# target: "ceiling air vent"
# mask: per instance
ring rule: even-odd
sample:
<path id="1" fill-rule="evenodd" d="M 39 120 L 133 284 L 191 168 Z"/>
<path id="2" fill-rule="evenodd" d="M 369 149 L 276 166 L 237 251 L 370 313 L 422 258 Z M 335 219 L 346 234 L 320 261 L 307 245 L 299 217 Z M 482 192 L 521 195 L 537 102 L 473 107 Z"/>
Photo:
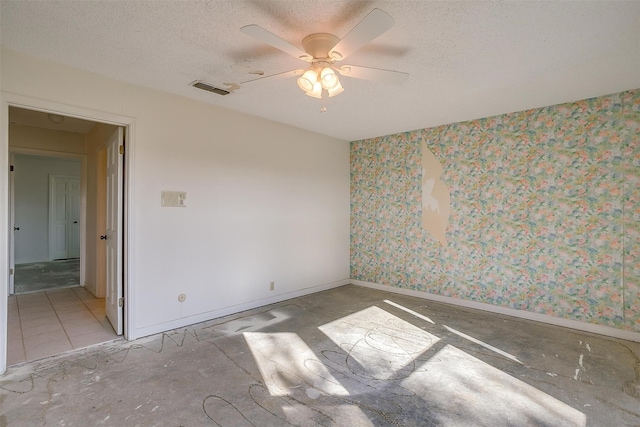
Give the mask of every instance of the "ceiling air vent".
<path id="1" fill-rule="evenodd" d="M 200 81 L 196 81 L 190 84 L 192 85 L 192 86 L 197 88 L 203 90 L 215 93 L 219 95 L 227 95 L 231 92 L 230 91 L 216 87 Z"/>

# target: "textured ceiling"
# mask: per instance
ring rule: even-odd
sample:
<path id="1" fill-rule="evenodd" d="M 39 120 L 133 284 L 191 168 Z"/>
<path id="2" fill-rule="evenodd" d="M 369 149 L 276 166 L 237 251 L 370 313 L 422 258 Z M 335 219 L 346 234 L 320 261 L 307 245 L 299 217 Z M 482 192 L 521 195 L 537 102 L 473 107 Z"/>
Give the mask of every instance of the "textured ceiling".
<path id="1" fill-rule="evenodd" d="M 288 1 L 4 1 L 0 2 L 2 44 L 10 49 L 125 81 L 177 94 L 343 139 L 356 140 L 587 98 L 640 87 L 640 1 L 521 1 L 517 2 L 347 1 L 292 0 Z M 409 72 L 411 77 L 401 88 L 341 77 L 345 92 L 328 100 L 311 99 L 298 88 L 294 78 L 270 78 L 242 84 L 262 73 L 269 75 L 303 67 L 307 64 L 239 32 L 240 27 L 256 23 L 297 46 L 308 33 L 327 32 L 342 37 L 374 8 L 380 8 L 395 18 L 396 26 L 348 58 L 344 63 Z M 201 91 L 187 85 L 197 79 L 223 87 L 225 83 L 240 83 L 240 89 L 225 97 Z"/>

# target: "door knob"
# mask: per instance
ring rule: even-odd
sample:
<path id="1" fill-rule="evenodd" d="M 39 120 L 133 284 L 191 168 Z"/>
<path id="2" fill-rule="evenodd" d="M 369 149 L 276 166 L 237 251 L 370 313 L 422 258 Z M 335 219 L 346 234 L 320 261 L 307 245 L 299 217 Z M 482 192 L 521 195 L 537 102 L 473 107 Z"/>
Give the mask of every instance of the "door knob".
<path id="1" fill-rule="evenodd" d="M 107 236 L 105 235 L 101 235 L 100 238 L 100 240 L 106 240 L 107 238 Z"/>
<path id="2" fill-rule="evenodd" d="M 20 229 L 20 227 L 13 227 L 14 231 L 19 231 Z"/>
<path id="3" fill-rule="evenodd" d="M 79 222 L 77 221 L 73 221 L 74 224 L 77 224 Z"/>

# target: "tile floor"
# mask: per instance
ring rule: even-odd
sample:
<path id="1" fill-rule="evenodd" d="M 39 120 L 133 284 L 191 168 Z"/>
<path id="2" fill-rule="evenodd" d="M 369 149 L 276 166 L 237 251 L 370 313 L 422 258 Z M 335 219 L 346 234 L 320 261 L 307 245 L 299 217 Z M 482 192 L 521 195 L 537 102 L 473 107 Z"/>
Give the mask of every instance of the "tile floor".
<path id="1" fill-rule="evenodd" d="M 7 364 L 10 365 L 38 359 L 71 350 L 116 339 L 117 337 L 105 315 L 105 299 L 97 299 L 81 286 L 26 294 L 9 296 L 8 315 L 8 345 Z"/>

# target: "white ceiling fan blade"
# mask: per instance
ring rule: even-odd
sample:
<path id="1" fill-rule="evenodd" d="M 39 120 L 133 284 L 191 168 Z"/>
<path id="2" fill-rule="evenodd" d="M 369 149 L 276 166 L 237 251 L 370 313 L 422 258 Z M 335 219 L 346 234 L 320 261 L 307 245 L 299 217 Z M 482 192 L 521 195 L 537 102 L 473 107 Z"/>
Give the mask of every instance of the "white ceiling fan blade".
<path id="1" fill-rule="evenodd" d="M 300 59 L 310 62 L 312 58 L 306 52 L 267 30 L 257 25 L 249 25 L 241 28 L 240 31 L 284 52 L 289 54 L 294 57 Z"/>
<path id="2" fill-rule="evenodd" d="M 242 82 L 239 84 L 241 85 L 269 78 L 276 80 L 292 77 L 299 76 L 303 74 L 305 70 L 303 69 L 295 69 L 297 70 L 292 70 L 284 72 L 269 75 L 265 76 L 261 76 L 253 79 Z"/>
<path id="3" fill-rule="evenodd" d="M 345 76 L 393 85 L 400 86 L 408 79 L 409 74 L 407 73 L 389 70 L 366 67 L 349 65 L 344 65 L 344 66 L 336 68 L 341 75 Z"/>
<path id="4" fill-rule="evenodd" d="M 379 9 L 374 9 L 361 21 L 344 37 L 333 47 L 329 53 L 329 57 L 339 60 L 346 58 L 349 55 L 387 31 L 395 25 L 395 22 L 391 16 L 385 12 Z"/>

